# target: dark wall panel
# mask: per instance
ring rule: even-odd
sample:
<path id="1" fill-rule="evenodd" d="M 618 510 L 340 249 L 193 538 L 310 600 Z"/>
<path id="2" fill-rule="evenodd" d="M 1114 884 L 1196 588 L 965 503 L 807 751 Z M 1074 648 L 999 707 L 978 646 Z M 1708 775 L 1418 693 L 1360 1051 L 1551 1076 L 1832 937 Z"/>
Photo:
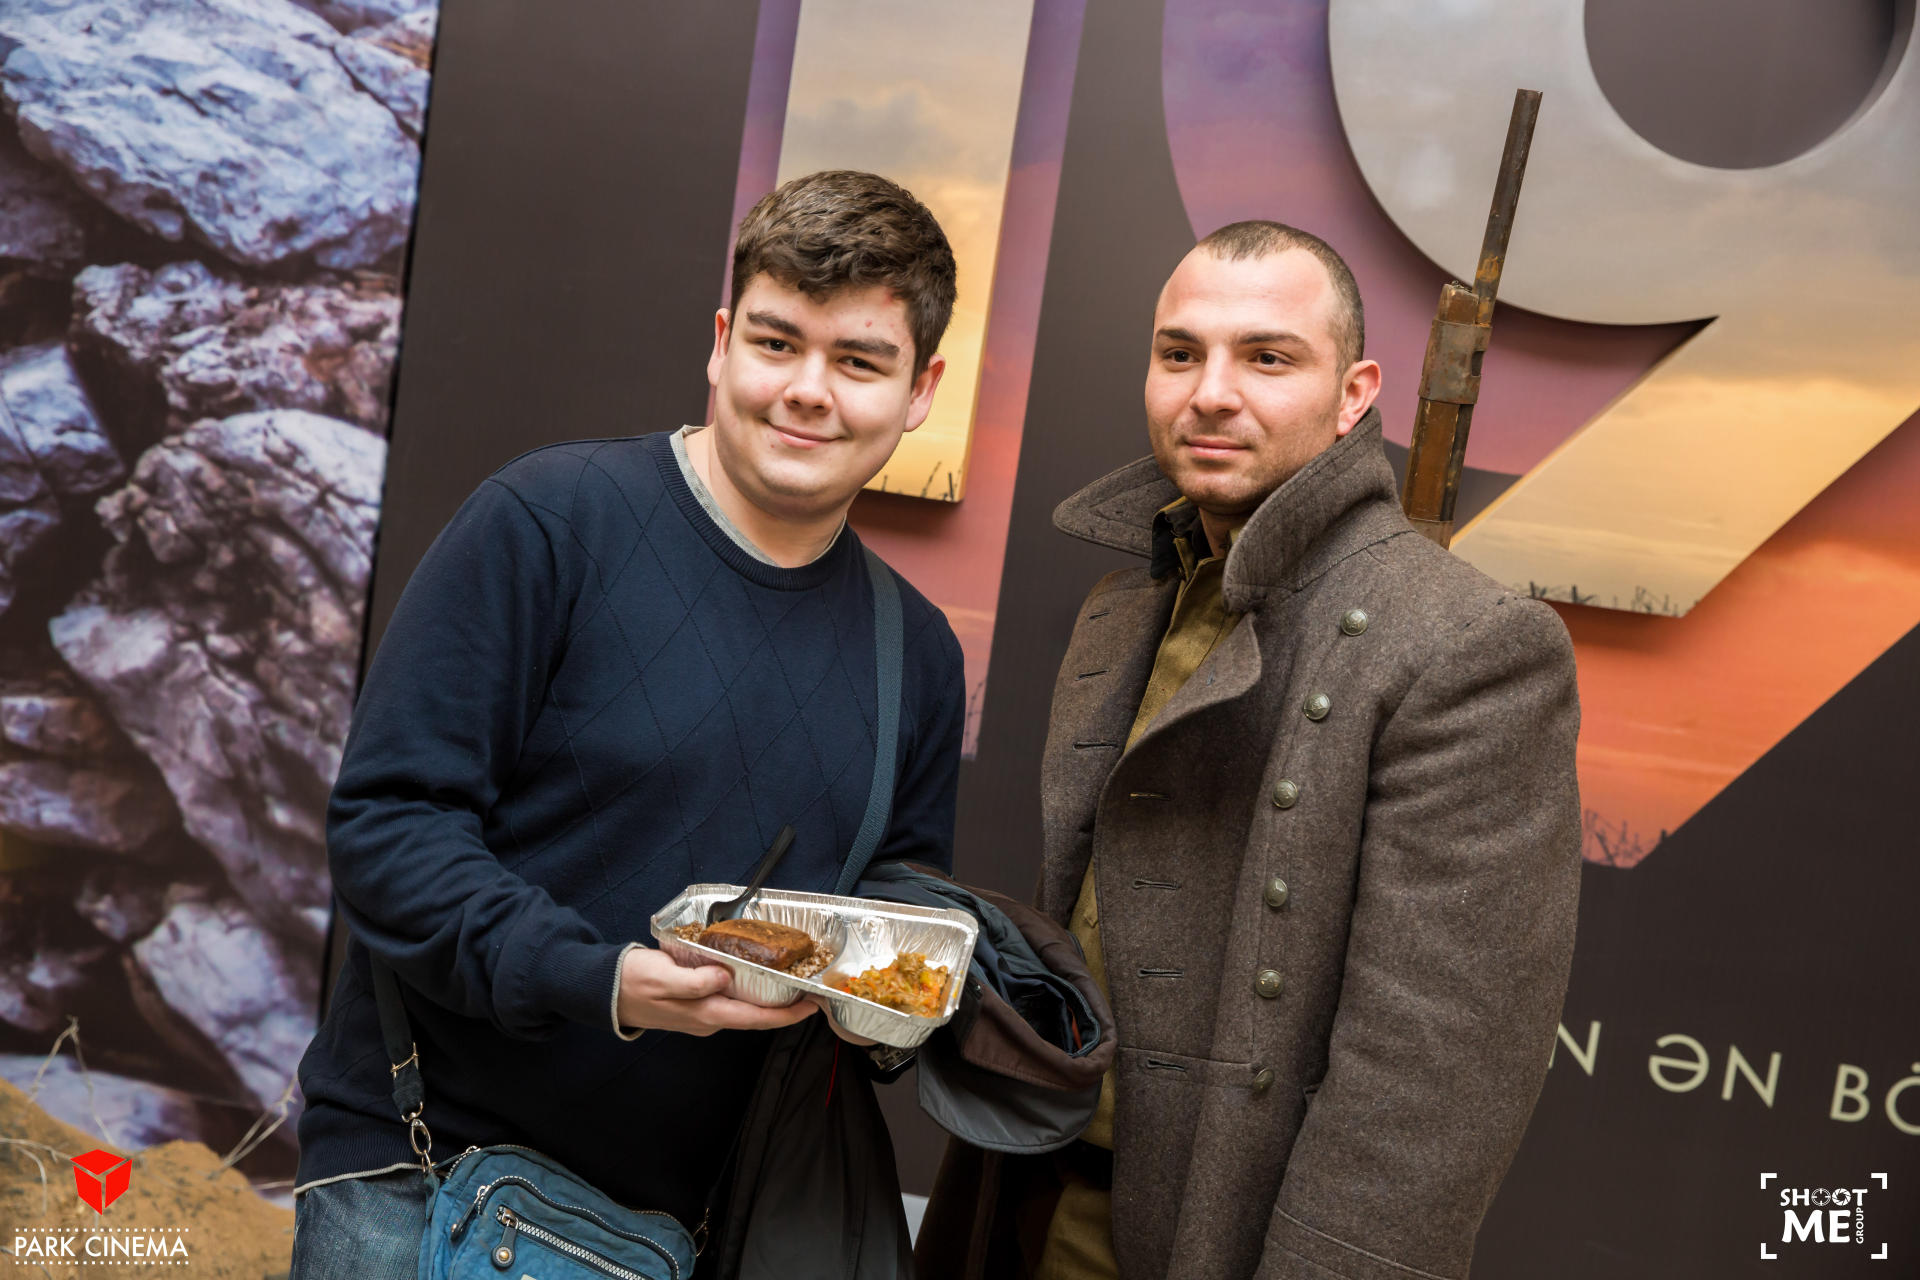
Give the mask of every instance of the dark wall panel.
<path id="1" fill-rule="evenodd" d="M 480 0 L 448 7 L 441 24 L 369 628 L 376 643 L 401 589 L 427 547 L 465 497 L 497 466 L 529 448 L 566 439 L 641 433 L 704 418 L 704 365 L 724 266 L 758 5 L 728 4 L 691 9 L 600 0 L 543 6 Z"/>
<path id="2" fill-rule="evenodd" d="M 1054 506 L 1082 485 L 1147 452 L 1141 378 L 1153 307 L 1168 273 L 1194 240 L 1173 172 L 1160 92 L 1162 5 L 1159 0 L 1114 0 L 1087 8 L 1065 149 L 1024 432 L 977 759 L 963 768 L 957 850 L 961 877 L 1024 897 L 1030 893 L 1039 862 L 1039 765 L 1054 678 L 1079 602 L 1098 577 L 1137 560 L 1057 534 L 1050 521 Z"/>
<path id="3" fill-rule="evenodd" d="M 1879 1194 L 1869 1240 L 1910 1261 L 1920 1247 L 1920 1223 L 1910 1211 L 1916 1140 L 1894 1129 L 1884 1111 L 1885 1094 L 1913 1071 L 1912 975 L 1920 971 L 1920 944 L 1910 920 L 1920 883 L 1909 818 L 1885 798 L 1908 792 L 1920 746 L 1920 631 L 1911 632 L 1631 871 L 1588 864 L 1582 888 L 1578 957 L 1562 1020 L 1574 1042 L 1597 1047 L 1590 1077 L 1562 1044 L 1519 1155 L 1483 1229 L 1473 1272 L 1476 1280 L 1736 1277 L 1867 1275 L 1867 1247 L 1789 1249 L 1776 1264 L 1760 1260 L 1758 1244 L 1781 1245 L 1780 1187 L 1874 1186 L 1869 1171 L 1891 1172 L 1891 1194 Z M 1649 1077 L 1649 1057 L 1690 1051 L 1656 1044 L 1672 1033 L 1692 1036 L 1708 1049 L 1712 1070 L 1698 1088 L 1676 1093 L 1657 1087 Z M 1849 1122 L 1829 1118 L 1841 1062 L 1867 1072 L 1872 1110 Z M 1777 1095 L 1771 1106 L 1741 1077 L 1725 1088 L 1731 1047 L 1737 1047 L 1764 1081 L 1778 1053 Z M 1757 1177 L 1766 1170 L 1781 1179 L 1763 1193 Z M 1920 1119 L 1920 1108 L 1902 1098 L 1908 1124 Z"/>

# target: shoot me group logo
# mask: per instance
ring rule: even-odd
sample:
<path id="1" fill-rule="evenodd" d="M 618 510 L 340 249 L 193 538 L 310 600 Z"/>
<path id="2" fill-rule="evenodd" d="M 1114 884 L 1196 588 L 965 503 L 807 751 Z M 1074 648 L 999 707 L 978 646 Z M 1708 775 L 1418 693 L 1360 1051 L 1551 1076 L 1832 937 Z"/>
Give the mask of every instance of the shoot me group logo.
<path id="1" fill-rule="evenodd" d="M 1862 1250 L 1866 1258 L 1873 1261 L 1889 1261 L 1890 1248 L 1877 1229 L 1877 1219 L 1891 1207 L 1883 1193 L 1871 1212 L 1868 1206 L 1869 1192 L 1889 1192 L 1889 1175 L 1883 1172 L 1872 1173 L 1860 1186 L 1781 1186 L 1778 1172 L 1761 1173 L 1761 1189 L 1774 1195 L 1781 1216 L 1778 1241 L 1762 1241 L 1759 1252 L 1763 1261 L 1775 1261 L 1810 1248 L 1825 1250 L 1837 1247 Z"/>

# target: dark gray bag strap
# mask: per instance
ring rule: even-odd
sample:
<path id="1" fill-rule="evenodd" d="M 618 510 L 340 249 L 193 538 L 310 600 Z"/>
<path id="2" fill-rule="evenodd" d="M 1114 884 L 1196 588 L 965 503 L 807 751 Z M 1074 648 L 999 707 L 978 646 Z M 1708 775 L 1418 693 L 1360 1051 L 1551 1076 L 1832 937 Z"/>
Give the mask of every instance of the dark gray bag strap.
<path id="1" fill-rule="evenodd" d="M 430 1133 L 422 1118 L 424 1107 L 424 1083 L 397 979 L 391 968 L 370 954 L 370 967 L 382 1037 L 392 1072 L 394 1102 L 402 1118 L 409 1126 L 410 1143 L 430 1181 L 433 1177 Z"/>
<path id="2" fill-rule="evenodd" d="M 874 597 L 875 652 L 878 694 L 875 762 L 866 812 L 834 892 L 845 895 L 860 879 L 885 833 L 890 816 L 895 777 L 903 662 L 903 620 L 898 585 L 882 559 L 870 549 L 863 548 Z M 430 1135 L 421 1118 L 424 1107 L 424 1087 L 397 979 L 386 965 L 370 955 L 370 965 L 383 1038 L 393 1072 L 395 1104 L 409 1127 L 414 1149 L 430 1172 Z"/>
<path id="3" fill-rule="evenodd" d="M 903 621 L 898 586 L 886 564 L 870 549 L 863 548 L 874 595 L 875 652 L 878 691 L 876 751 L 867 809 L 834 892 L 846 896 L 857 885 L 883 837 L 890 818 L 895 779 L 903 664 Z"/>

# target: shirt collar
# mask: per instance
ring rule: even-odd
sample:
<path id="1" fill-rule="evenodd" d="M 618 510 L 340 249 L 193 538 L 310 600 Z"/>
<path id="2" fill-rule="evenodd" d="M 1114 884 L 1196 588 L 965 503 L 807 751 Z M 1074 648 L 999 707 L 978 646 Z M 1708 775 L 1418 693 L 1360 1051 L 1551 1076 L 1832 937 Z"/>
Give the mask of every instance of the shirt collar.
<path id="1" fill-rule="evenodd" d="M 1190 579 L 1200 563 L 1214 556 L 1197 507 L 1183 496 L 1157 510 L 1153 520 L 1152 548 L 1149 567 L 1151 576 L 1158 580 L 1177 570 L 1184 579 Z M 1229 525 L 1227 537 L 1229 550 L 1246 522 L 1244 518 Z"/>

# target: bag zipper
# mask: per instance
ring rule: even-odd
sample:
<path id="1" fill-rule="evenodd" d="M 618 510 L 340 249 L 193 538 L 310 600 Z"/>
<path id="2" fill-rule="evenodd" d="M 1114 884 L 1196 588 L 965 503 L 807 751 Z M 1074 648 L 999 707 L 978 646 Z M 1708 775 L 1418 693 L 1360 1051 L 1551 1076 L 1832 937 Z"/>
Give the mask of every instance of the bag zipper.
<path id="1" fill-rule="evenodd" d="M 479 1147 L 475 1145 L 471 1145 L 450 1162 L 444 1172 L 439 1175 L 439 1179 L 443 1184 L 453 1174 L 464 1160 L 478 1151 Z"/>
<path id="2" fill-rule="evenodd" d="M 511 1265 L 514 1256 L 513 1241 L 518 1233 L 540 1242 L 593 1269 L 620 1280 L 649 1280 L 643 1274 L 622 1266 L 596 1252 L 557 1235 L 521 1216 L 504 1206 L 495 1209 L 495 1217 L 505 1227 L 505 1234 L 491 1257 L 495 1265 L 504 1268 Z M 678 1280 L 678 1269 L 672 1258 L 663 1252 L 662 1256 L 667 1262 L 674 1278 Z"/>
<path id="3" fill-rule="evenodd" d="M 452 1226 L 451 1235 L 456 1238 L 465 1228 L 468 1222 L 484 1205 L 493 1188 L 503 1182 L 510 1182 L 525 1186 L 551 1207 L 592 1216 L 617 1234 L 620 1230 L 607 1223 L 593 1210 L 553 1200 L 542 1192 L 537 1186 L 521 1175 L 505 1175 L 481 1186 L 459 1220 Z M 684 1229 L 684 1225 L 671 1214 L 655 1210 L 626 1209 L 631 1213 L 643 1216 L 661 1217 Z M 540 1152 L 528 1147 L 511 1144 L 496 1144 L 491 1150 L 520 1151 L 545 1159 Z M 447 1174 L 448 1178 L 461 1161 L 482 1149 L 478 1146 L 470 1146 L 448 1167 Z"/>
<path id="4" fill-rule="evenodd" d="M 519 1175 L 504 1175 L 480 1187 L 472 1202 L 450 1229 L 450 1239 L 456 1242 L 496 1187 L 507 1184 L 520 1186 L 546 1205 L 562 1212 L 573 1213 L 591 1219 L 611 1234 L 643 1244 L 656 1252 L 667 1264 L 675 1280 L 679 1280 L 679 1267 L 670 1250 L 656 1241 L 640 1233 L 627 1231 L 615 1226 L 593 1210 L 553 1199 L 527 1178 Z M 495 1215 L 507 1214 L 531 1235 L 536 1230 L 503 1206 Z M 669 1215 L 655 1211 L 635 1210 L 639 1214 L 666 1218 L 678 1225 L 678 1221 Z M 573 1250 L 585 1248 L 565 1242 Z"/>
<path id="5" fill-rule="evenodd" d="M 482 1202 L 493 1184 L 489 1183 L 483 1186 L 468 1207 L 450 1230 L 450 1237 L 456 1239 L 463 1232 L 469 1220 L 482 1206 Z M 448 1182 L 463 1161 L 482 1150 L 478 1145 L 470 1145 L 450 1162 L 439 1178 L 442 1183 Z M 520 1144 L 496 1144 L 489 1149 L 522 1152 L 539 1159 L 548 1159 L 543 1153 Z M 665 1217 L 672 1216 L 658 1211 L 628 1210 L 632 1212 Z"/>

